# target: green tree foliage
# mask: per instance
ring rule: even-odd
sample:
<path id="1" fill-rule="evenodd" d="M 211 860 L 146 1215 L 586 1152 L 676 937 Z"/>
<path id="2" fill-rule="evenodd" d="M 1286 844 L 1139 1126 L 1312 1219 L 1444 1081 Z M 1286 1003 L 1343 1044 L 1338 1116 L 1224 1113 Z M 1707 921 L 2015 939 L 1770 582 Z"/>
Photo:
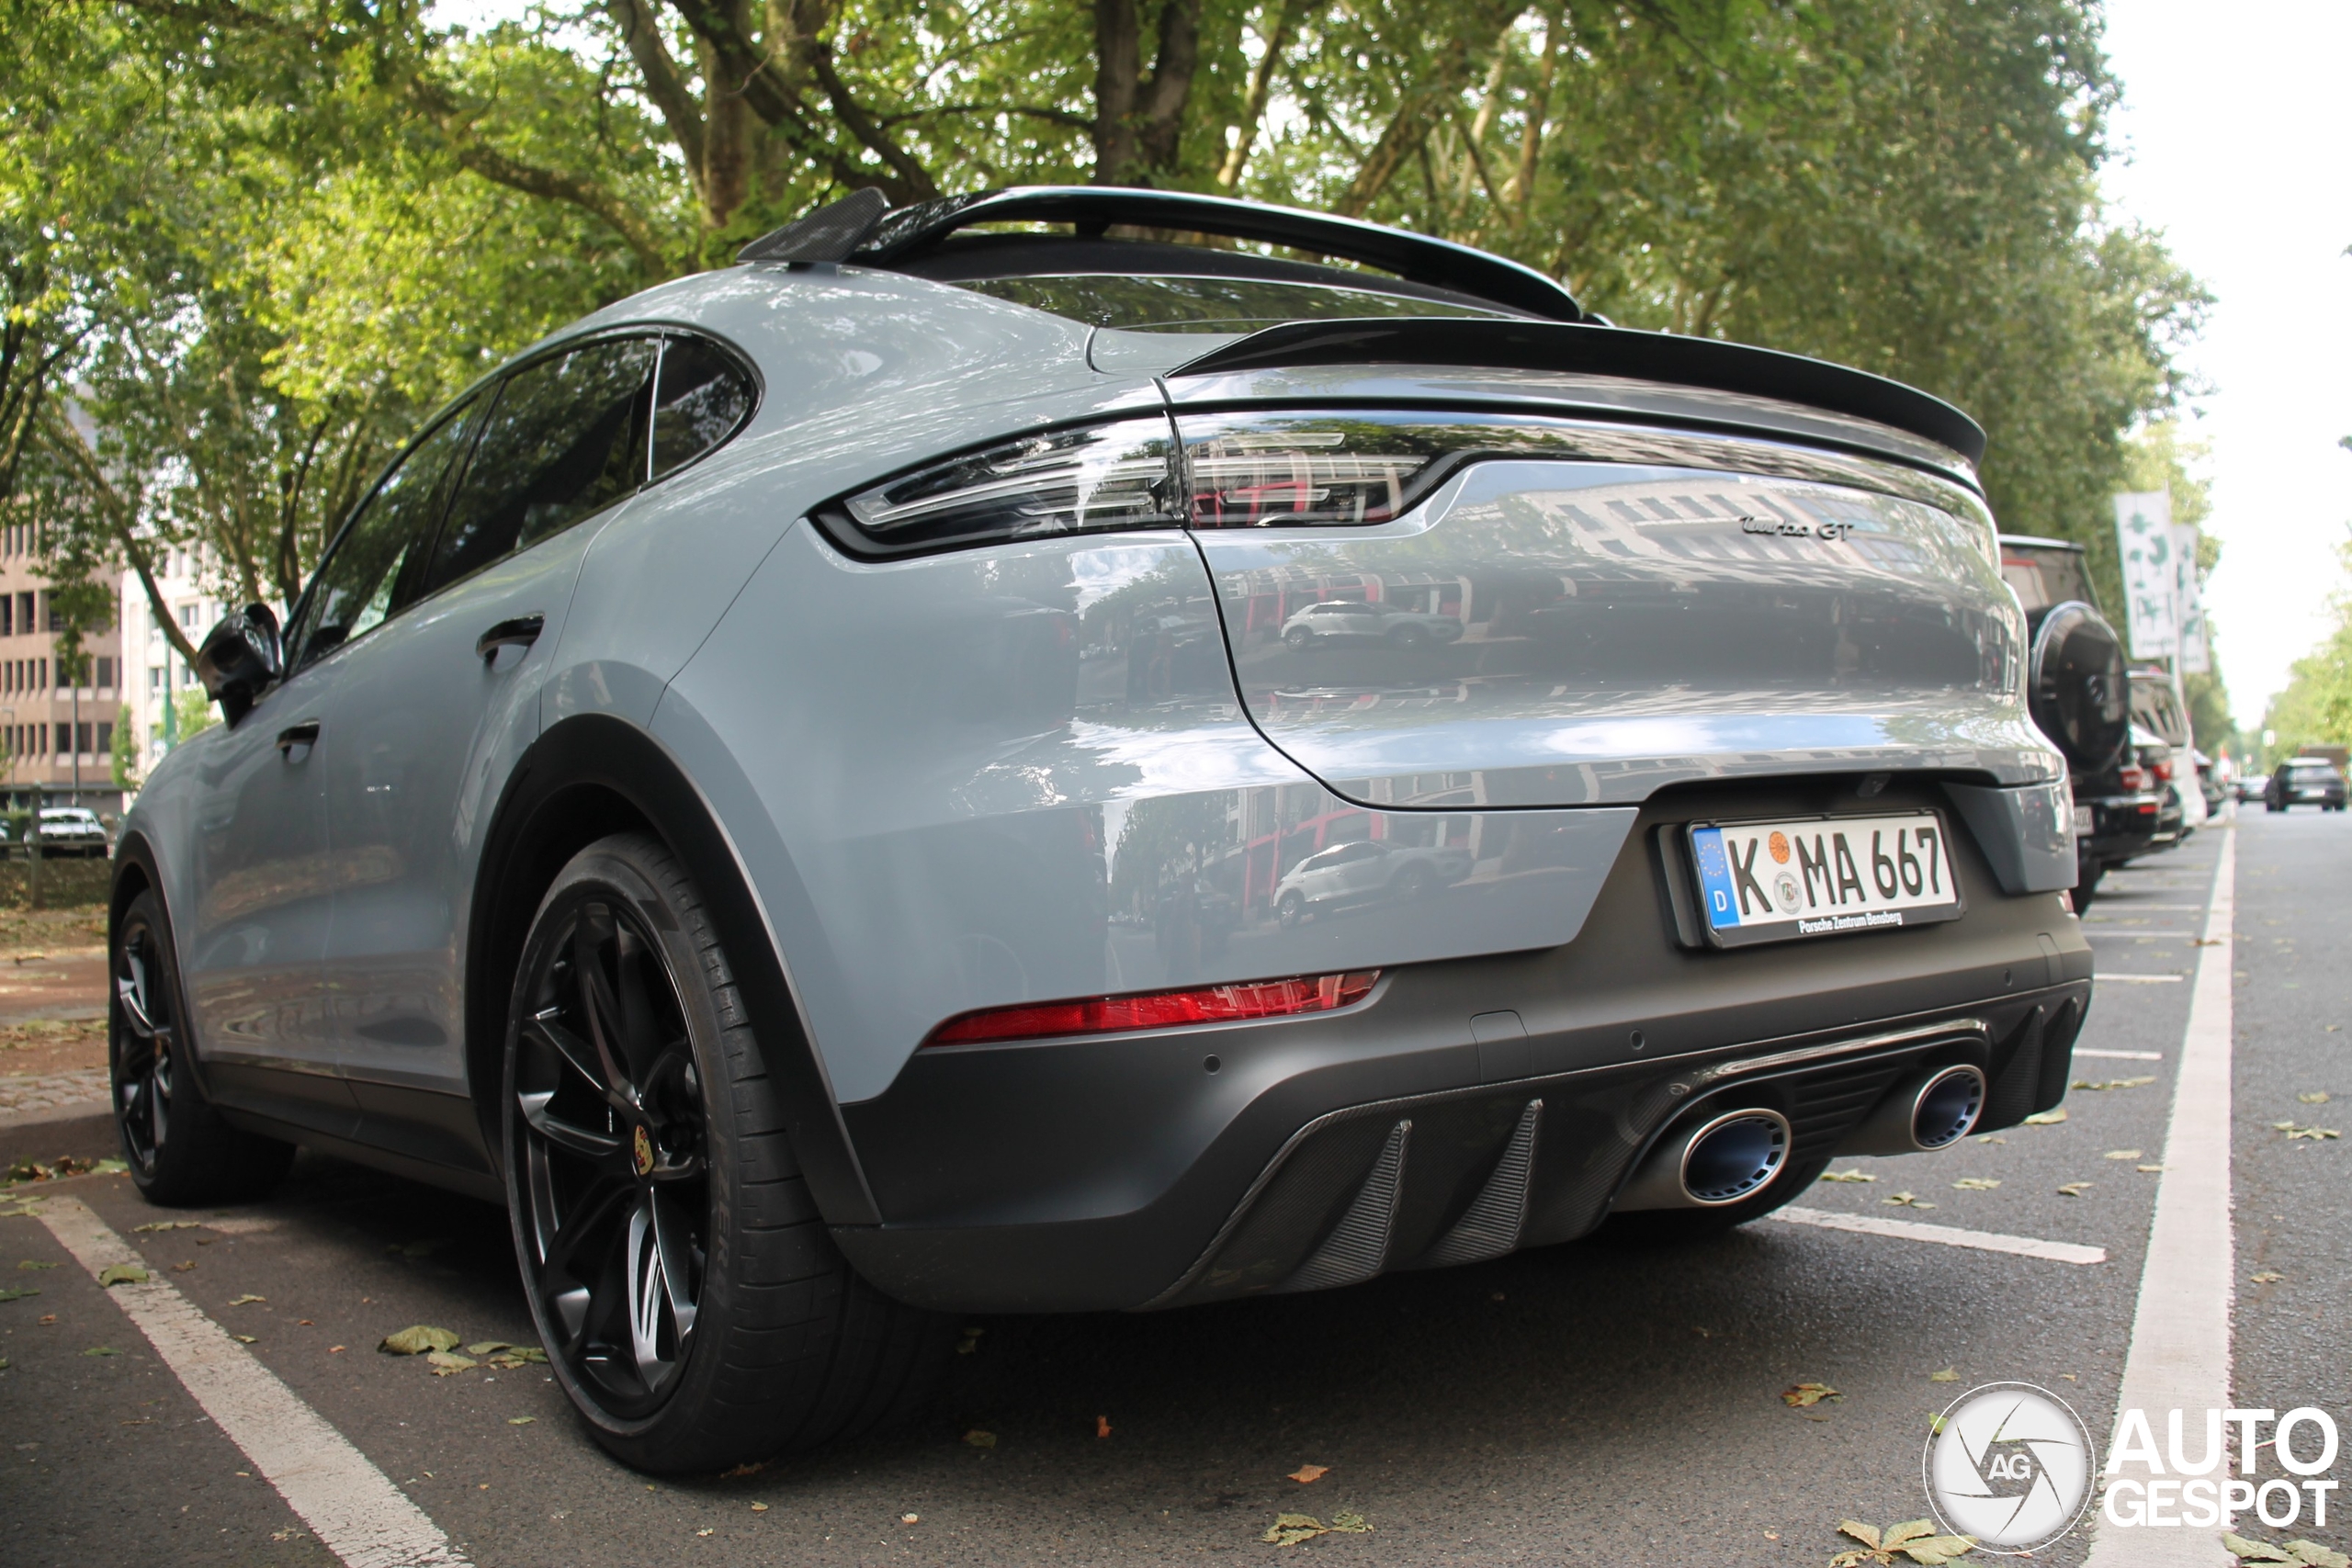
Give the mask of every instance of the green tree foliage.
<path id="1" fill-rule="evenodd" d="M 2265 764 L 2311 745 L 2352 745 L 2352 529 L 2337 550 L 2347 579 L 2331 601 L 2334 629 L 2314 649 L 2291 666 L 2290 683 L 2271 701 L 2262 727 L 2276 732 L 2275 743 L 2266 749 Z"/>
<path id="2" fill-rule="evenodd" d="M 2106 221 L 2094 186 L 2113 96 L 2090 0 L 1382 0 L 1319 8 L 1287 0 L 602 0 L 580 11 L 537 8 L 476 34 L 433 25 L 414 0 L 365 7 L 319 0 L 0 0 L 14 60 L 0 70 L 9 151 L 0 164 L 0 279 L 28 342 L 0 386 L 0 433 L 31 431 L 46 479 L 29 488 L 68 576 L 183 539 L 214 544 L 239 596 L 286 598 L 380 460 L 434 402 L 547 328 L 653 281 L 723 262 L 744 239 L 846 190 L 876 186 L 899 202 L 1013 183 L 1105 181 L 1227 192 L 1361 215 L 1492 248 L 1547 272 L 1625 324 L 1737 338 L 1851 363 L 1913 382 L 1970 409 L 1991 432 L 1984 478 L 2007 525 L 2111 548 L 2107 497 L 2124 481 L 2130 432 L 2179 399 L 2174 355 L 2205 300 L 2152 235 Z"/>
<path id="3" fill-rule="evenodd" d="M 113 732 L 110 761 L 112 782 L 117 788 L 128 792 L 136 790 L 141 783 L 140 765 L 142 750 L 140 738 L 135 732 L 135 722 L 132 709 L 126 704 L 119 707 Z"/>

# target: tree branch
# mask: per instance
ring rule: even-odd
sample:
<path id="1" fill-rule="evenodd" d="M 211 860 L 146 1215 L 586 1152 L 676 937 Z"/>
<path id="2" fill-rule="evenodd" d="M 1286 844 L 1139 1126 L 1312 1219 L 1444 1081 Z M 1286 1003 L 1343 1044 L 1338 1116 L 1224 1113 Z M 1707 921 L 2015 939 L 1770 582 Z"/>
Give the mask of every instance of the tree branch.
<path id="1" fill-rule="evenodd" d="M 1524 7 L 1523 0 L 1485 0 L 1475 15 L 1463 20 L 1443 44 L 1418 82 L 1402 95 L 1387 126 L 1336 207 L 1342 216 L 1361 217 L 1385 189 L 1406 159 L 1417 153 L 1432 124 L 1442 117 L 1438 106 L 1458 96 L 1468 83 L 1477 51 L 1473 39 L 1496 40 Z"/>
<path id="2" fill-rule="evenodd" d="M 847 85 L 835 70 L 830 45 L 820 42 L 810 48 L 809 67 L 843 125 L 858 141 L 875 152 L 898 177 L 906 194 L 898 200 L 931 200 L 942 194 L 929 172 L 886 132 L 857 102 Z"/>
<path id="3" fill-rule="evenodd" d="M 638 68 L 647 98 L 660 112 L 684 156 L 697 195 L 701 196 L 705 123 L 701 111 L 662 37 L 659 22 L 649 6 L 639 0 L 605 0 L 607 13 L 617 26 Z"/>
<path id="4" fill-rule="evenodd" d="M 1265 50 L 1248 79 L 1243 107 L 1233 145 L 1229 147 L 1216 179 L 1219 187 L 1228 192 L 1236 188 L 1253 150 L 1270 97 L 1272 85 L 1288 40 L 1295 0 L 1276 0 L 1272 25 L 1264 36 Z"/>
<path id="5" fill-rule="evenodd" d="M 180 627 L 157 583 L 142 542 L 137 538 L 132 527 L 133 505 L 115 486 L 77 427 L 53 413 L 42 421 L 44 444 L 63 458 L 85 487 L 85 491 L 106 518 L 107 530 L 140 579 L 153 615 L 171 644 L 192 665 L 198 651 Z"/>

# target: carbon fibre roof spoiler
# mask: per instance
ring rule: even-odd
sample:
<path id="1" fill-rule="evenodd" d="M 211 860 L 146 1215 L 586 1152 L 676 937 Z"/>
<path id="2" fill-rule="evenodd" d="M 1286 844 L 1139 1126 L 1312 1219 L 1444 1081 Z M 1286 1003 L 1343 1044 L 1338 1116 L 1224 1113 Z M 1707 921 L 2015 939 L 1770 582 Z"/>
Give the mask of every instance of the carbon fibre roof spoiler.
<path id="1" fill-rule="evenodd" d="M 1270 243 L 1380 268 L 1408 281 L 1466 295 L 1548 321 L 1579 322 L 1594 320 L 1559 283 L 1531 268 L 1480 250 L 1380 225 L 1295 209 L 1182 192 L 1112 186 L 1030 186 L 943 198 L 890 211 L 879 192 L 865 190 L 814 211 L 744 247 L 737 255 L 743 262 L 843 263 L 889 268 L 934 250 L 960 230 L 1003 222 L 1069 222 L 1083 236 L 1097 235 L 1115 225 Z"/>

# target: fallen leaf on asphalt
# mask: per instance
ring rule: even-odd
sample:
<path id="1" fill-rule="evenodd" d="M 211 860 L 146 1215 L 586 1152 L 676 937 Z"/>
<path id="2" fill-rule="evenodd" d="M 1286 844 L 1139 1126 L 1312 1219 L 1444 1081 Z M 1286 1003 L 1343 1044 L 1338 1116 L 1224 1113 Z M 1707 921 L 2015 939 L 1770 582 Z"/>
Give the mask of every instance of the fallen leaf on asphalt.
<path id="1" fill-rule="evenodd" d="M 99 1273 L 98 1281 L 102 1287 L 111 1287 L 117 1284 L 147 1282 L 152 1278 L 146 1269 L 137 1265 L 109 1265 Z"/>
<path id="2" fill-rule="evenodd" d="M 399 1331 L 381 1341 L 379 1348 L 383 1352 L 399 1355 L 447 1352 L 461 1343 L 458 1336 L 444 1328 L 417 1325 Z"/>
<path id="3" fill-rule="evenodd" d="M 58 1320 L 56 1314 L 50 1314 L 38 1318 L 38 1323 L 44 1325 L 55 1324 Z"/>
<path id="4" fill-rule="evenodd" d="M 1328 1532 L 1326 1527 L 1315 1517 L 1298 1514 L 1283 1513 L 1279 1515 L 1274 1524 L 1267 1529 L 1260 1539 L 1268 1543 L 1284 1547 L 1295 1545 Z"/>
<path id="5" fill-rule="evenodd" d="M 152 1233 L 197 1228 L 200 1223 L 192 1221 L 157 1221 L 144 1224 L 132 1227 L 136 1233 Z"/>
<path id="6" fill-rule="evenodd" d="M 1112 1435 L 1113 1428 L 1106 1416 L 1098 1415 L 1096 1434 L 1099 1438 L 1106 1438 Z"/>
<path id="7" fill-rule="evenodd" d="M 1781 1395 L 1787 1405 L 1799 1408 L 1810 1407 L 1826 1399 L 1842 1399 L 1842 1394 L 1828 1385 L 1818 1382 L 1803 1382 L 1783 1391 Z"/>
<path id="8" fill-rule="evenodd" d="M 2143 1151 L 2137 1149 L 2120 1149 L 2107 1151 L 2104 1157 L 2109 1160 L 2119 1161 L 2138 1160 L 2143 1157 Z"/>
<path id="9" fill-rule="evenodd" d="M 901 1524 L 912 1525 L 920 1522 L 920 1516 L 915 1513 L 910 1512 L 900 1515 L 900 1520 Z"/>
<path id="10" fill-rule="evenodd" d="M 315 1325 L 313 1320 L 304 1319 L 298 1320 L 298 1325 Z"/>
<path id="11" fill-rule="evenodd" d="M 979 1338 L 987 1332 L 983 1326 L 967 1326 L 962 1330 L 963 1337 L 956 1348 L 957 1354 L 974 1354 L 978 1348 Z"/>
<path id="12" fill-rule="evenodd" d="M 81 1353 L 85 1356 L 97 1358 L 120 1356 L 121 1352 L 110 1347 L 100 1346 L 87 1348 Z"/>
<path id="13" fill-rule="evenodd" d="M 1354 1513 L 1336 1513 L 1332 1517 L 1331 1530 L 1338 1533 L 1374 1533 L 1374 1530 L 1363 1515 Z"/>
<path id="14" fill-rule="evenodd" d="M 193 1270 L 197 1266 L 195 1260 L 188 1260 L 172 1265 L 172 1270 L 175 1272 L 186 1272 Z"/>
<path id="15" fill-rule="evenodd" d="M 2097 1091 L 2120 1089 L 2142 1087 L 2156 1082 L 2155 1076 L 2140 1077 L 2095 1081 L 2084 1079 L 2073 1080 L 2071 1089 Z"/>
<path id="16" fill-rule="evenodd" d="M 1944 1383 L 1958 1382 L 1958 1375 L 1955 1369 L 1948 1368 L 1929 1375 L 1928 1382 Z"/>
<path id="17" fill-rule="evenodd" d="M 2064 1106 L 2049 1111 L 2031 1114 L 2023 1119 L 2023 1125 L 2051 1125 L 2064 1122 L 2068 1120 L 2068 1111 Z"/>
<path id="18" fill-rule="evenodd" d="M 1913 1207 L 1925 1210 L 1936 1208 L 1935 1204 L 1919 1200 L 1917 1195 L 1906 1190 L 1892 1194 L 1882 1200 L 1884 1204 Z"/>
<path id="19" fill-rule="evenodd" d="M 714 1535 L 714 1529 L 710 1528 L 697 1529 L 695 1533 L 699 1538 L 706 1538 Z"/>
<path id="20" fill-rule="evenodd" d="M 507 1343 L 496 1341 L 486 1341 L 466 1345 L 464 1348 L 467 1354 L 478 1357 L 488 1357 L 497 1352 L 513 1348 Z"/>
<path id="21" fill-rule="evenodd" d="M 2271 1544 L 2241 1537 L 2232 1532 L 2225 1532 L 2222 1538 L 2224 1547 L 2246 1563 L 2289 1563 L 2295 1561 L 2286 1551 Z"/>
<path id="22" fill-rule="evenodd" d="M 757 1473 L 766 1469 L 767 1461 L 744 1462 L 721 1474 L 720 1479 L 731 1479 L 743 1477 Z"/>
<path id="23" fill-rule="evenodd" d="M 1973 1537 L 1937 1535 L 1932 1521 L 1917 1520 L 1893 1526 L 1882 1532 L 1860 1521 L 1847 1520 L 1840 1523 L 1838 1532 L 1863 1543 L 1861 1548 L 1842 1552 L 1831 1560 L 1831 1568 L 1858 1568 L 1863 1564 L 1894 1564 L 1901 1559 L 1930 1568 L 1956 1561 L 1973 1551 L 1977 1542 Z"/>
<path id="24" fill-rule="evenodd" d="M 348 1348 L 345 1346 L 337 1345 L 329 1348 L 328 1353 L 344 1353 Z"/>
<path id="25" fill-rule="evenodd" d="M 2251 1281 L 2259 1284 L 2265 1284 L 2278 1282 L 2283 1280 L 2283 1274 L 2275 1270 L 2263 1270 L 2250 1276 Z"/>
<path id="26" fill-rule="evenodd" d="M 1988 1190 L 1999 1188 L 2002 1184 L 1999 1179 L 1971 1178 L 1963 1178 L 1951 1183 L 1955 1189 L 1966 1190 Z"/>
<path id="27" fill-rule="evenodd" d="M 2297 1094 L 2299 1102 L 2308 1104 L 2322 1104 L 2330 1102 L 2331 1097 L 2327 1091 L 2320 1090 Z"/>
<path id="28" fill-rule="evenodd" d="M 763 1502 L 753 1502 L 750 1506 L 752 1511 L 758 1512 L 769 1511 L 770 1505 Z"/>
<path id="29" fill-rule="evenodd" d="M 17 1268 L 21 1270 L 30 1270 L 51 1269 L 59 1267 L 55 1262 L 40 1260 L 27 1259 L 19 1262 Z"/>
<path id="30" fill-rule="evenodd" d="M 443 1349 L 436 1348 L 427 1352 L 426 1359 L 431 1365 L 435 1376 L 447 1376 L 475 1368 L 479 1363 L 472 1359 Z"/>
<path id="31" fill-rule="evenodd" d="M 2136 1170 L 2143 1173 L 2162 1173 L 2165 1168 L 2162 1164 L 2142 1164 L 2135 1167 Z"/>
<path id="32" fill-rule="evenodd" d="M 1311 1483 L 1329 1472 L 1329 1467 L 1311 1463 L 1302 1464 L 1300 1469 L 1288 1474 L 1287 1478 L 1301 1483 Z"/>
<path id="33" fill-rule="evenodd" d="M 516 1426 L 532 1424 L 536 1421 L 536 1417 L 526 1416 L 507 1418 L 507 1424 Z"/>
<path id="34" fill-rule="evenodd" d="M 238 1334 L 231 1337 L 240 1343 L 249 1345 L 257 1343 L 257 1337 L 253 1336 Z"/>
<path id="35" fill-rule="evenodd" d="M 6 1358 L 0 1358 L 0 1371 L 4 1371 L 7 1370 L 10 1364 Z"/>
<path id="36" fill-rule="evenodd" d="M 2290 1122 L 2273 1122 L 2274 1128 L 2286 1134 L 2290 1141 L 2307 1140 L 2313 1142 L 2341 1138 L 2340 1131 L 2312 1126 L 2300 1126 Z"/>
<path id="37" fill-rule="evenodd" d="M 2096 1184 L 2086 1180 L 2064 1183 L 2055 1190 L 2062 1195 L 2079 1198 L 2086 1190 Z"/>
<path id="38" fill-rule="evenodd" d="M 234 1297 L 228 1304 L 232 1306 L 266 1302 L 266 1297 L 256 1294 L 247 1293 Z"/>
<path id="39" fill-rule="evenodd" d="M 963 1441 L 975 1448 L 984 1450 L 992 1450 L 998 1443 L 997 1434 L 980 1429 L 971 1429 L 964 1435 Z"/>
<path id="40" fill-rule="evenodd" d="M 2006 1145 L 2007 1139 L 1998 1134 L 1985 1134 L 1973 1135 L 1973 1140 L 1981 1144 L 1996 1145 Z"/>
<path id="41" fill-rule="evenodd" d="M 0 1289 L 0 1303 L 4 1303 L 40 1294 L 39 1288 L 22 1287 L 17 1288 Z"/>
<path id="42" fill-rule="evenodd" d="M 2286 1550 L 2297 1562 L 2313 1568 L 2352 1568 L 2352 1558 L 2315 1542 L 2298 1540 L 2286 1542 Z"/>
<path id="43" fill-rule="evenodd" d="M 537 1347 L 523 1347 L 508 1346 L 489 1356 L 489 1365 L 499 1370 L 512 1370 L 526 1365 L 548 1365 L 547 1352 Z"/>
<path id="44" fill-rule="evenodd" d="M 1847 1183 L 1855 1182 L 1868 1183 L 1874 1182 L 1879 1179 L 1874 1175 L 1854 1168 L 1849 1170 L 1826 1172 L 1819 1179 L 1825 1181 Z"/>

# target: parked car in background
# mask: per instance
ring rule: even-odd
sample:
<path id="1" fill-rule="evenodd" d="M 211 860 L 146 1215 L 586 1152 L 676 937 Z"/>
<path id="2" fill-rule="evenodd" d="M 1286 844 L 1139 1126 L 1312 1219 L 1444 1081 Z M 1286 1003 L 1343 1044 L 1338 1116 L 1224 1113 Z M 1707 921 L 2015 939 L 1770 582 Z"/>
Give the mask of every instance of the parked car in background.
<path id="1" fill-rule="evenodd" d="M 2170 796 L 2168 810 L 2177 810 L 2180 819 L 2173 842 L 2185 842 L 2208 818 L 2208 805 L 2198 779 L 2190 725 L 2171 673 L 2160 668 L 2134 670 L 2131 674 L 2132 720 L 2144 734 L 2133 737 L 2143 762 L 2154 773 L 2157 789 Z"/>
<path id="2" fill-rule="evenodd" d="M 2078 872 L 2072 897 L 2077 910 L 2088 908 L 2107 870 L 2147 851 L 2154 841 L 2163 798 L 2128 748 L 2130 690 L 2122 642 L 2098 609 L 2081 544 L 2006 534 L 1999 540 L 2003 577 L 2027 615 L 2031 650 L 2027 677 L 2032 717 L 2067 759 Z"/>
<path id="3" fill-rule="evenodd" d="M 2268 778 L 2264 796 L 2267 811 L 2283 812 L 2297 805 L 2317 805 L 2324 811 L 2344 811 L 2346 801 L 2346 780 L 2331 758 L 2320 757 L 2297 757 L 2285 760 Z"/>
<path id="4" fill-rule="evenodd" d="M 1471 854 L 1464 848 L 1411 846 L 1379 840 L 1360 840 L 1329 847 L 1302 860 L 1278 884 L 1274 899 L 1278 917 L 1284 927 L 1333 909 L 1386 900 L 1408 901 L 1422 897 L 1461 880 L 1472 869 Z"/>
<path id="5" fill-rule="evenodd" d="M 1462 637 L 1464 629 L 1459 619 L 1438 614 L 1423 613 L 1380 603 L 1337 600 L 1306 605 L 1289 617 L 1283 627 L 1283 641 L 1295 649 L 1306 649 L 1329 641 L 1374 641 L 1403 649 L 1414 649 L 1433 642 L 1453 642 Z"/>
<path id="6" fill-rule="evenodd" d="M 43 807 L 38 814 L 38 837 L 42 854 L 53 856 L 105 857 L 110 850 L 107 829 L 92 809 L 78 807 Z"/>
<path id="7" fill-rule="evenodd" d="M 1181 192 L 1077 187 L 971 194 L 895 210 L 872 189 L 554 333 L 459 394 L 373 481 L 285 622 L 254 605 L 215 626 L 196 665 L 224 716 L 157 763 L 123 827 L 111 905 L 113 1104 L 131 1180 L 155 1202 L 207 1205 L 267 1187 L 301 1142 L 504 1203 L 533 1330 L 587 1431 L 629 1464 L 702 1475 L 849 1437 L 920 1408 L 972 1313 L 1158 1310 L 1324 1289 L 1612 1232 L 1665 1242 L 1721 1233 L 1797 1198 L 1839 1155 L 1932 1153 L 2059 1102 L 2093 989 L 2090 946 L 2057 895 L 2076 874 L 2065 763 L 2029 714 L 2027 621 L 2004 584 L 1972 420 L 1883 378 L 1710 339 L 1614 328 L 1517 263 L 1400 230 Z M 1284 899 L 1350 868 L 1295 862 L 1343 838 L 1389 904 L 1354 919 L 1283 920 Z M 1455 609 L 1291 647 L 1302 605 L 1353 598 Z M 1575 598 L 1612 635 L 1526 635 L 1530 612 Z M 1756 1247 L 1706 1252 L 1702 1269 L 1758 1263 Z"/>
<path id="8" fill-rule="evenodd" d="M 2225 769 L 2199 750 L 2193 753 L 2197 780 L 2206 804 L 2209 818 L 2219 811 L 2232 796 Z"/>
<path id="9" fill-rule="evenodd" d="M 2233 785 L 2234 798 L 2241 803 L 2248 803 L 2263 799 L 2267 796 L 2270 775 L 2249 772 L 2241 775 Z"/>

